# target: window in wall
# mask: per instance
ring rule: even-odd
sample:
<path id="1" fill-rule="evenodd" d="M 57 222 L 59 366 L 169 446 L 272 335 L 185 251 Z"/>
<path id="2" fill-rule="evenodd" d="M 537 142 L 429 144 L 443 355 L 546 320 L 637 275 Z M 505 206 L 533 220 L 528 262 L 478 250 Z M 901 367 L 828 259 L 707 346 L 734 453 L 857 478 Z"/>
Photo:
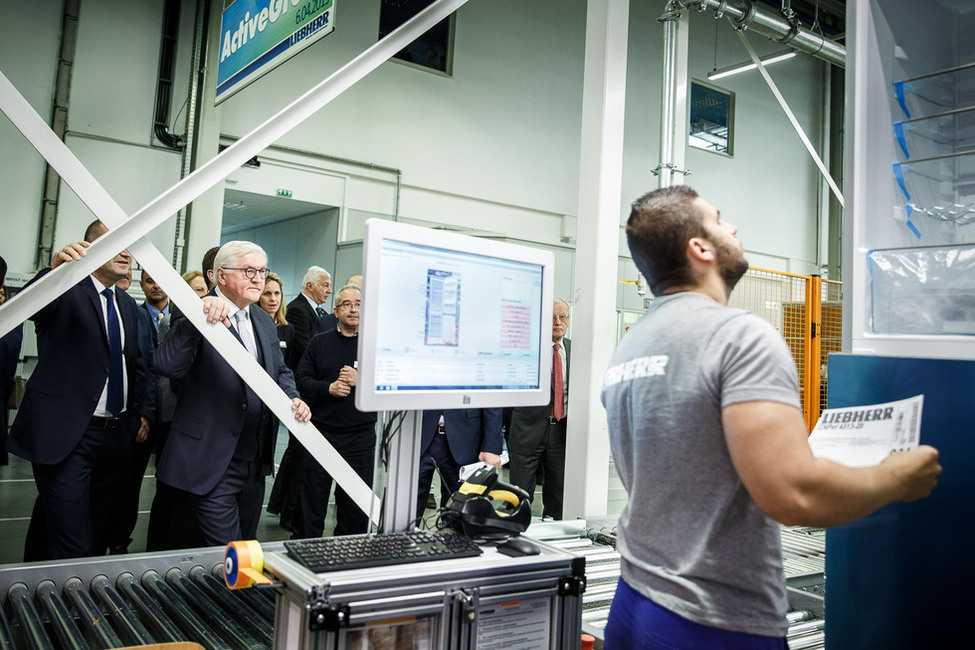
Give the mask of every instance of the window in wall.
<path id="1" fill-rule="evenodd" d="M 691 82 L 689 144 L 695 147 L 733 156 L 734 104 L 734 93 L 696 81 Z"/>
<path id="2" fill-rule="evenodd" d="M 393 58 L 438 71 L 448 75 L 452 73 L 453 14 L 418 38 L 401 51 L 395 54 Z M 384 37 L 432 3 L 432 0 L 381 0 L 379 39 Z"/>

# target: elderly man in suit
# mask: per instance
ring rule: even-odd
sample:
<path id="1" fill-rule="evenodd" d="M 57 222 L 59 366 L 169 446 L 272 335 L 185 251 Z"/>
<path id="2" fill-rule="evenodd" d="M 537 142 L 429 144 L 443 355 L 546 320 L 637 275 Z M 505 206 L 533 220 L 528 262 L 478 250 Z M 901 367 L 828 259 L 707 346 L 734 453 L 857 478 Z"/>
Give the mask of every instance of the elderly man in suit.
<path id="1" fill-rule="evenodd" d="M 568 374 L 571 343 L 565 336 L 569 318 L 569 306 L 564 300 L 556 300 L 553 306 L 553 357 L 552 398 L 548 406 L 516 407 L 511 412 L 507 443 L 510 457 L 509 480 L 533 496 L 539 469 L 543 471 L 543 487 L 542 491 L 543 515 L 558 520 L 562 520 L 566 432 L 566 412 L 568 389 Z"/>
<path id="2" fill-rule="evenodd" d="M 338 325 L 338 320 L 334 313 L 329 313 L 324 316 L 320 317 L 313 322 L 309 338 L 309 340 L 320 333 L 336 329 Z M 353 275 L 348 278 L 344 286 L 354 286 L 361 289 L 362 285 L 362 275 Z"/>
<path id="3" fill-rule="evenodd" d="M 32 316 L 37 337 L 38 362 L 26 386 L 25 394 L 7 442 L 9 452 L 31 461 L 39 496 L 30 527 L 35 531 L 46 530 L 47 552 L 33 551 L 36 556 L 54 559 L 104 554 L 109 519 L 113 512 L 135 439 L 146 434 L 152 412 L 146 396 L 146 362 L 139 347 L 138 307 L 133 299 L 114 286 L 128 274 L 132 257 L 124 250 Z M 89 225 L 83 241 L 67 245 L 54 255 L 51 268 L 83 258 L 90 243 L 108 231 L 98 220 Z M 52 271 L 45 269 L 34 280 Z"/>
<path id="4" fill-rule="evenodd" d="M 173 379 L 178 402 L 168 438 L 157 467 L 157 479 L 193 495 L 197 521 L 205 543 L 215 545 L 255 536 L 264 494 L 264 478 L 272 470 L 277 424 L 271 412 L 188 320 L 182 319 L 175 325 L 155 353 L 156 371 Z M 222 245 L 214 261 L 216 284 L 203 308 L 208 312 L 224 306 L 229 317 L 223 322 L 292 400 L 296 420 L 307 421 L 311 412 L 298 396 L 291 371 L 284 363 L 273 319 L 257 304 L 268 273 L 266 254 L 257 244 L 235 241 Z"/>
<path id="5" fill-rule="evenodd" d="M 323 268 L 317 266 L 313 266 L 308 268 L 302 282 L 302 292 L 287 305 L 288 321 L 295 327 L 294 358 L 295 367 L 299 363 L 305 348 L 312 335 L 313 326 L 318 319 L 330 316 L 322 306 L 327 300 L 332 291 L 330 274 Z"/>
<path id="6" fill-rule="evenodd" d="M 441 482 L 441 506 L 449 497 L 460 485 L 460 467 L 481 461 L 500 469 L 503 443 L 502 424 L 502 410 L 498 408 L 473 409 L 427 410 L 423 412 L 421 427 L 420 460 L 416 514 L 417 518 L 422 518 L 435 469 L 439 471 Z"/>
<path id="7" fill-rule="evenodd" d="M 335 316 L 326 312 L 321 305 L 325 303 L 332 291 L 330 274 L 321 267 L 313 266 L 308 268 L 302 282 L 302 292 L 287 305 L 287 320 L 295 328 L 289 357 L 291 370 L 296 371 L 309 341 L 315 334 L 326 329 L 334 329 L 336 325 Z M 289 441 L 281 460 L 268 505 L 268 513 L 281 515 L 280 525 L 287 530 L 293 530 L 295 513 L 298 507 L 298 490 L 295 485 L 299 480 L 304 449 L 296 439 L 289 434 Z M 322 323 L 328 324 L 321 330 L 316 329 Z"/>

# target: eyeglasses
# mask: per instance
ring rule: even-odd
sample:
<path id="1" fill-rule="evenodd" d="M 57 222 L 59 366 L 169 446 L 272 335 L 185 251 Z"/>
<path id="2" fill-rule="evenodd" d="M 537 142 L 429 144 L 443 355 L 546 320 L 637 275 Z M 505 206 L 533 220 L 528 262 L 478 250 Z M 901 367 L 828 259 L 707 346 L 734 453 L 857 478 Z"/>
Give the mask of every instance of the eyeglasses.
<path id="1" fill-rule="evenodd" d="M 360 301 L 351 302 L 353 301 L 344 301 L 337 304 L 336 307 L 346 309 L 354 308 L 358 310 L 362 306 Z"/>
<path id="2" fill-rule="evenodd" d="M 553 314 L 553 320 L 556 320 L 562 323 L 567 323 L 569 319 L 569 315 L 559 315 Z"/>
<path id="3" fill-rule="evenodd" d="M 262 279 L 266 280 L 271 272 L 268 268 L 259 269 L 251 267 L 242 268 L 238 267 L 220 267 L 226 270 L 235 271 L 242 271 L 247 279 L 253 279 L 258 275 L 260 275 Z"/>

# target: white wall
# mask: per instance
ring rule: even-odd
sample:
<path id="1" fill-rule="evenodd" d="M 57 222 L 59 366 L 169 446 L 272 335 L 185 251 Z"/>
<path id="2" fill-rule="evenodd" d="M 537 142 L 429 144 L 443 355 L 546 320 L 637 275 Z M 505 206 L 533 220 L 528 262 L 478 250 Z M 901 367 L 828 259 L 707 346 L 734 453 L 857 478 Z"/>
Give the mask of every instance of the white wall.
<path id="1" fill-rule="evenodd" d="M 337 209 L 333 208 L 321 212 L 257 227 L 235 231 L 224 235 L 221 239 L 221 245 L 232 240 L 255 241 L 263 247 L 268 256 L 268 267 L 282 279 L 285 299 L 287 303 L 301 291 L 303 278 L 308 267 L 313 265 L 320 266 L 331 272 L 334 267 L 337 253 L 335 244 L 338 220 Z M 333 285 L 337 282 L 333 276 Z"/>
<path id="2" fill-rule="evenodd" d="M 471 0 L 457 14 L 453 77 L 389 61 L 286 137 L 267 156 L 301 165 L 267 165 L 233 174 L 234 188 L 266 194 L 283 182 L 297 189 L 294 198 L 340 207 L 339 242 L 358 240 L 355 211 L 390 215 L 395 209 L 396 175 L 367 171 L 326 158 L 339 157 L 400 170 L 399 213 L 404 219 L 511 237 L 548 246 L 562 246 L 563 224 L 572 222 L 577 209 L 585 0 Z M 179 177 L 179 154 L 154 147 L 151 132 L 162 0 L 133 3 L 122 0 L 87 0 L 82 3 L 78 52 L 72 88 L 69 144 L 128 212 L 141 207 Z M 718 83 L 737 94 L 735 157 L 689 150 L 686 163 L 693 173 L 687 180 L 738 226 L 753 263 L 796 272 L 816 270 L 818 173 L 758 74 L 747 73 Z M 335 32 L 215 109 L 225 141 L 245 134 L 376 41 L 380 0 L 340 0 Z M 657 164 L 662 30 L 657 21 L 665 2 L 631 2 L 630 47 L 621 221 L 631 201 L 657 184 L 650 172 Z M 0 68 L 45 117 L 49 115 L 60 15 L 9 2 L 0 26 Z M 0 175 L 3 215 L 19 221 L 3 248 L 13 270 L 30 270 L 36 239 L 43 163 L 4 119 L 0 118 L 4 173 Z M 821 141 L 823 63 L 805 56 L 769 68 L 814 143 Z M 690 75 L 701 80 L 714 65 L 715 27 L 713 16 L 691 11 Z M 63 197 L 55 245 L 74 239 L 91 216 L 75 197 Z M 180 67 L 173 112 L 184 102 L 193 8 L 188 0 L 183 9 Z M 729 24 L 718 24 L 718 67 L 748 58 Z M 169 256 L 173 220 L 155 232 L 152 239 Z M 302 187 L 309 172 L 334 185 L 334 191 Z M 753 35 L 750 42 L 762 55 L 780 47 Z"/>

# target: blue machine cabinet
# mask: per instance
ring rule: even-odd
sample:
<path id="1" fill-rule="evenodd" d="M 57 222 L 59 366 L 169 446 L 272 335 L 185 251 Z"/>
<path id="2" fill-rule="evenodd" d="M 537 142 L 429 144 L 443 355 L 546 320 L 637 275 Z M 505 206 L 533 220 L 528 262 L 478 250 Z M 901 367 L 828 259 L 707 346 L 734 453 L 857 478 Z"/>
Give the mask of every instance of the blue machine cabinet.
<path id="1" fill-rule="evenodd" d="M 833 354 L 829 358 L 828 407 L 834 408 L 891 401 L 924 394 L 920 442 L 938 448 L 943 472 L 933 495 L 919 502 L 892 504 L 853 524 L 826 531 L 826 647 L 832 650 L 881 648 L 885 650 L 931 648 L 975 647 L 971 632 L 975 576 L 975 361 Z"/>

